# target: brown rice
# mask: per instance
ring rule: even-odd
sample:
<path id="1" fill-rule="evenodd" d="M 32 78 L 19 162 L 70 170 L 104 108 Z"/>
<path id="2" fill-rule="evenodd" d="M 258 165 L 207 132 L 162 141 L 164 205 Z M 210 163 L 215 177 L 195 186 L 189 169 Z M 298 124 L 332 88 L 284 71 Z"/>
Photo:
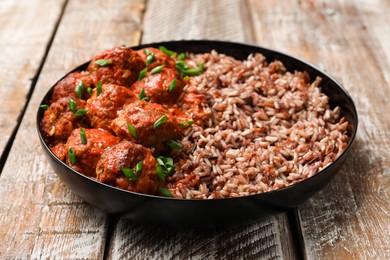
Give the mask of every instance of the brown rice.
<path id="1" fill-rule="evenodd" d="M 167 181 L 173 197 L 191 199 L 206 199 L 245 196 L 279 189 L 311 177 L 332 163 L 346 148 L 348 139 L 347 130 L 348 121 L 340 117 L 340 107 L 330 108 L 327 96 L 321 92 L 320 83 L 322 79 L 316 78 L 312 82 L 306 72 L 288 72 L 280 61 L 267 62 L 261 54 L 250 55 L 247 60 L 241 61 L 214 51 L 207 54 L 191 55 L 193 66 L 203 61 L 205 70 L 202 75 L 191 78 L 191 83 L 184 89 L 193 88 L 207 96 L 202 105 L 204 110 L 210 112 L 212 116 L 203 126 L 194 124 L 186 130 L 185 137 L 180 141 L 184 149 L 175 151 L 176 171 Z"/>

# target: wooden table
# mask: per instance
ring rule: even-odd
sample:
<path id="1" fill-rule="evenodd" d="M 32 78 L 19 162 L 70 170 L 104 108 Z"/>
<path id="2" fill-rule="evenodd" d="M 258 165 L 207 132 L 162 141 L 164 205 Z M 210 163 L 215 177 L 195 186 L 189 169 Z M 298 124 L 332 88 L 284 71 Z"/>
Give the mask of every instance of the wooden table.
<path id="1" fill-rule="evenodd" d="M 390 2 L 386 0 L 368 1 L 341 0 L 337 1 L 302 0 L 298 1 L 214 0 L 165 0 L 119 0 L 115 1 L 37 0 L 24 1 L 2 0 L 0 4 L 0 51 L 1 55 L 0 120 L 0 257 L 8 259 L 40 258 L 117 259 L 269 259 L 390 259 L 389 187 L 390 183 L 390 121 L 389 117 L 390 73 Z M 356 104 L 360 120 L 357 138 L 346 164 L 328 186 L 294 211 L 281 214 L 247 225 L 220 230 L 185 230 L 143 225 L 112 217 L 86 203 L 68 189 L 57 177 L 46 161 L 36 133 L 35 118 L 39 102 L 48 88 L 73 67 L 90 59 L 95 53 L 123 43 L 129 45 L 174 39 L 216 39 L 255 44 L 279 50 L 312 62 L 338 79 L 350 93 Z"/>

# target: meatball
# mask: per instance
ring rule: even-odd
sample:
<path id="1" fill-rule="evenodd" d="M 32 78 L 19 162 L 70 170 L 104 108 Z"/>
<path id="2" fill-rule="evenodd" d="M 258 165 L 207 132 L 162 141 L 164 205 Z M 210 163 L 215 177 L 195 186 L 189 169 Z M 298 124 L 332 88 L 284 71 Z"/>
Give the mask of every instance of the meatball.
<path id="1" fill-rule="evenodd" d="M 55 144 L 66 140 L 73 130 L 73 129 L 77 128 L 81 120 L 83 120 L 83 116 L 77 116 L 70 110 L 69 106 L 70 102 L 70 98 L 65 97 L 51 104 L 49 108 L 45 112 L 41 124 L 41 128 L 43 135 L 50 143 Z M 75 98 L 76 108 L 81 109 L 85 108 L 86 102 L 83 100 Z"/>
<path id="2" fill-rule="evenodd" d="M 66 150 L 66 144 L 64 143 L 59 143 L 51 147 L 50 148 L 50 149 L 54 155 L 58 157 L 61 161 L 63 161 L 65 160 L 67 151 Z"/>
<path id="3" fill-rule="evenodd" d="M 102 129 L 84 129 L 86 140 L 86 144 L 82 143 L 79 127 L 72 132 L 67 141 L 66 146 L 66 163 L 71 167 L 77 171 L 87 176 L 92 177 L 96 177 L 96 166 L 101 156 L 107 148 L 116 145 L 118 142 L 118 138 L 114 136 L 109 132 Z M 75 154 L 75 162 L 72 163 L 69 157 L 69 149 L 72 148 Z"/>
<path id="4" fill-rule="evenodd" d="M 179 138 L 181 130 L 176 120 L 168 110 L 162 106 L 156 103 L 149 103 L 143 100 L 138 100 L 124 107 L 124 109 L 118 112 L 118 117 L 112 121 L 111 128 L 119 137 L 125 138 L 134 142 L 142 144 L 148 147 L 153 147 L 159 150 L 159 149 L 163 148 L 164 144 L 167 140 Z M 134 127 L 135 133 L 129 133 L 128 124 Z M 156 121 L 163 122 L 157 126 Z"/>
<path id="5" fill-rule="evenodd" d="M 134 51 L 129 48 L 119 46 L 112 49 L 103 52 L 95 56 L 92 60 L 87 69 L 91 74 L 94 78 L 95 86 L 100 79 L 104 83 L 111 83 L 128 87 L 130 87 L 135 81 L 138 77 L 141 70 L 145 68 L 146 65 L 144 60 Z M 107 61 L 107 64 L 96 64 L 100 61 Z"/>
<path id="6" fill-rule="evenodd" d="M 163 104 L 161 103 L 170 103 L 174 102 L 180 95 L 182 93 L 183 87 L 182 81 L 178 77 L 178 71 L 168 68 L 163 68 L 161 72 L 151 75 L 150 72 L 141 80 L 134 83 L 131 87 L 135 94 L 139 95 L 143 88 L 146 95 L 152 102 Z M 175 82 L 176 86 L 170 91 L 170 86 L 173 80 L 177 81 Z"/>
<path id="7" fill-rule="evenodd" d="M 177 117 L 179 121 L 181 120 L 185 121 L 186 118 L 192 120 L 198 124 L 203 125 L 211 115 L 211 111 L 203 109 L 202 103 L 206 101 L 206 96 L 200 93 L 188 92 L 188 90 L 185 94 L 180 97 L 179 104 L 179 109 L 176 110 L 175 117 Z"/>
<path id="8" fill-rule="evenodd" d="M 162 65 L 169 68 L 175 68 L 176 64 L 175 60 L 173 59 L 168 55 L 159 50 L 160 49 L 149 47 L 151 48 L 147 48 L 136 51 L 142 58 L 145 62 L 146 63 L 147 56 L 150 55 L 146 53 L 153 53 L 154 57 L 152 61 L 148 66 L 148 70 L 151 70 L 156 67 Z"/>
<path id="9" fill-rule="evenodd" d="M 150 149 L 138 144 L 135 144 L 124 139 L 123 141 L 109 149 L 103 154 L 96 167 L 96 174 L 97 180 L 117 187 L 122 189 L 149 194 L 157 194 L 159 185 L 159 181 L 156 174 L 156 161 Z M 121 170 L 123 167 L 132 169 L 135 177 L 134 179 L 128 179 Z M 140 165 L 142 162 L 142 167 L 138 172 L 136 169 L 136 164 Z"/>
<path id="10" fill-rule="evenodd" d="M 87 100 L 87 108 L 88 112 L 87 117 L 88 117 L 93 128 L 102 128 L 107 130 L 111 130 L 110 123 L 111 125 L 111 121 L 117 117 L 117 111 L 122 109 L 124 105 L 129 103 L 137 99 L 132 92 L 128 89 L 122 86 L 111 84 L 102 84 L 102 91 L 98 96 L 95 88 L 91 97 Z"/>
<path id="11" fill-rule="evenodd" d="M 54 88 L 52 98 L 52 102 L 55 102 L 60 99 L 64 97 L 69 97 L 74 99 L 77 98 L 76 92 L 76 88 L 79 83 L 82 82 L 84 86 L 84 91 L 83 96 L 85 97 L 89 97 L 89 94 L 87 92 L 87 88 L 93 86 L 93 82 L 91 76 L 88 74 L 84 72 L 75 72 L 70 74 L 58 82 L 57 84 Z"/>

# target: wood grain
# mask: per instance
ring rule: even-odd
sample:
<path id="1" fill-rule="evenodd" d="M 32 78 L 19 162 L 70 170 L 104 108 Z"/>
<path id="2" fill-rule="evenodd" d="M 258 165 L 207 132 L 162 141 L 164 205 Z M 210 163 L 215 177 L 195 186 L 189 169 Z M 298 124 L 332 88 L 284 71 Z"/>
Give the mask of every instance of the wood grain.
<path id="1" fill-rule="evenodd" d="M 385 44 L 389 42 L 389 29 L 387 25 L 390 21 L 384 10 L 389 10 L 389 3 L 384 1 L 366 2 L 341 1 L 319 2 L 312 1 L 284 2 L 271 11 L 266 3 L 251 0 L 257 42 L 278 48 L 311 61 L 330 73 L 343 83 L 355 101 L 360 119 L 360 124 L 356 142 L 352 149 L 351 156 L 335 179 L 322 191 L 299 208 L 299 217 L 304 241 L 305 257 L 309 259 L 388 259 L 390 255 L 389 235 L 390 231 L 389 203 L 390 143 L 389 133 L 390 119 L 384 111 L 388 111 L 390 107 L 387 98 L 390 94 L 389 51 Z M 269 21 L 265 27 L 263 20 Z"/>
<path id="2" fill-rule="evenodd" d="M 4 168 L 0 180 L 0 236 L 3 240 L 0 244 L 0 257 L 14 259 L 19 258 L 23 259 L 27 258 L 40 259 L 44 258 L 95 259 L 103 257 L 108 224 L 107 215 L 87 204 L 65 187 L 63 183 L 59 180 L 45 159 L 36 134 L 35 118 L 39 103 L 45 92 L 61 77 L 76 66 L 88 60 L 96 53 L 104 49 L 109 48 L 121 43 L 133 44 L 139 42 L 141 17 L 144 7 L 144 1 L 69 1 L 49 53 L 17 135 Z M 36 41 L 45 41 L 43 37 Z"/>
<path id="3" fill-rule="evenodd" d="M 360 127 L 356 143 L 351 156 L 341 174 L 336 177 L 332 185 L 319 194 L 300 209 L 304 237 L 308 241 L 307 252 L 309 258 L 315 259 L 319 257 L 333 259 L 341 256 L 347 259 L 390 259 L 390 216 L 389 212 L 390 204 L 390 161 L 390 134 L 389 130 L 390 118 L 382 111 L 388 111 L 390 107 L 387 98 L 390 94 L 389 82 L 390 57 L 387 46 L 381 46 L 384 35 L 388 35 L 389 29 L 384 27 L 367 32 L 367 28 L 374 28 L 379 19 L 381 24 L 389 24 L 390 20 L 386 15 L 380 15 L 385 10 L 389 10 L 389 5 L 384 2 L 380 2 L 375 5 L 365 5 L 366 10 L 361 10 L 358 6 L 336 5 L 332 7 L 340 18 L 340 26 L 344 33 L 338 36 L 334 35 L 330 39 L 345 43 L 338 56 L 330 55 L 331 61 L 339 64 L 340 60 L 345 63 L 340 65 L 340 76 L 345 85 L 349 87 L 357 106 L 360 119 Z M 327 200 L 328 194 L 334 194 L 331 198 Z M 344 18 L 347 13 L 349 18 L 347 22 Z M 330 32 L 330 26 L 323 29 Z M 314 234 L 313 229 L 319 230 Z M 314 246 L 313 241 L 318 241 Z"/>
<path id="4" fill-rule="evenodd" d="M 151 259 L 295 259 L 295 254 L 291 239 L 289 236 L 289 226 L 283 213 L 278 216 L 266 219 L 257 223 L 244 225 L 223 229 L 217 229 L 204 230 L 169 228 L 141 224 L 137 224 L 121 219 L 115 224 L 114 231 L 111 242 L 108 249 L 109 254 L 108 259 L 142 259 L 147 256 Z"/>
<path id="5" fill-rule="evenodd" d="M 280 215 L 266 219 L 254 224 L 224 230 L 204 231 L 162 228 L 132 223 L 122 219 L 115 223 L 111 241 L 108 248 L 108 259 L 141 259 L 148 255 L 152 259 L 236 259 L 240 258 L 247 259 L 294 259 L 296 254 L 289 228 L 287 218 L 285 214 Z M 163 1 L 149 0 L 144 17 L 142 43 L 161 41 L 187 39 L 197 39 L 201 38 L 248 42 L 253 40 L 246 25 L 249 21 L 247 15 L 248 11 L 244 1 Z"/>
<path id="6" fill-rule="evenodd" d="M 175 1 L 163 1 L 149 0 L 148 7 L 144 17 L 142 42 L 147 43 L 159 41 L 193 39 L 205 39 L 226 40 L 251 43 L 253 41 L 252 34 L 248 27 L 249 21 L 247 6 L 244 1 L 240 0 L 225 1 L 219 0 L 203 0 L 193 1 L 189 0 Z"/>
<path id="7" fill-rule="evenodd" d="M 21 114 L 31 87 L 33 79 L 37 73 L 46 50 L 46 45 L 49 41 L 61 12 L 64 0 L 53 1 L 37 0 L 27 1 L 23 4 L 18 3 L 18 1 L 9 0 L 5 0 L 0 2 L 0 46 L 2 63 L 0 71 L 0 77 L 2 80 L 0 91 L 0 102 L 1 106 L 0 115 L 0 158 L 10 138 L 18 123 L 18 118 Z M 33 26 L 34 30 L 30 30 Z"/>

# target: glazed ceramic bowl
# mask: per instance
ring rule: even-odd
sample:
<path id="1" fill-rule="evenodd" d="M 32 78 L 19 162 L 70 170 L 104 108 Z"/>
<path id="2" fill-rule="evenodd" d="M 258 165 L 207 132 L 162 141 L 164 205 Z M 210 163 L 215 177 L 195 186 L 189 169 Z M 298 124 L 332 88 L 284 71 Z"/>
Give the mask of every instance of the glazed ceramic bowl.
<path id="1" fill-rule="evenodd" d="M 230 42 L 199 40 L 191 41 L 178 41 L 162 42 L 137 46 L 132 49 L 139 49 L 147 47 L 157 47 L 162 45 L 171 50 L 178 52 L 204 53 L 212 50 L 232 56 L 238 59 L 246 59 L 249 54 L 257 52 L 263 54 L 269 62 L 276 59 L 281 61 L 290 72 L 295 70 L 308 72 L 313 80 L 318 76 L 322 78 L 321 86 L 323 91 L 329 98 L 330 107 L 339 106 L 343 115 L 349 122 L 348 132 L 350 139 L 346 149 L 333 163 L 312 177 L 290 186 L 273 191 L 260 194 L 236 198 L 201 200 L 168 198 L 131 192 L 107 185 L 85 176 L 72 169 L 54 155 L 50 150 L 41 135 L 40 125 L 44 112 L 38 108 L 37 117 L 37 124 L 38 134 L 44 151 L 51 165 L 58 176 L 70 189 L 92 205 L 111 214 L 116 214 L 135 221 L 140 222 L 171 226 L 210 227 L 217 227 L 246 222 L 254 221 L 266 216 L 282 212 L 295 207 L 309 198 L 324 187 L 340 169 L 347 158 L 356 134 L 358 122 L 357 112 L 353 101 L 345 89 L 331 76 L 312 65 L 304 61 L 276 51 L 256 46 Z M 49 103 L 55 83 L 42 100 L 41 104 Z M 88 62 L 69 72 L 86 70 Z"/>

